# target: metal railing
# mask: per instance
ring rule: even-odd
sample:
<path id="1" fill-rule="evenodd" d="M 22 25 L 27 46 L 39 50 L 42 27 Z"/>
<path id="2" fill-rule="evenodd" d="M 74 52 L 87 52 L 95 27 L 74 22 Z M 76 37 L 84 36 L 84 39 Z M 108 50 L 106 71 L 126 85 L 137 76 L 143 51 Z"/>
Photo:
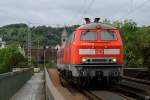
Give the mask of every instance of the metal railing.
<path id="1" fill-rule="evenodd" d="M 20 70 L 20 71 L 5 73 L 4 74 L 0 74 L 0 100 L 9 100 L 17 91 L 18 90 L 30 79 L 33 73 L 33 68 L 28 68 L 26 69 Z"/>

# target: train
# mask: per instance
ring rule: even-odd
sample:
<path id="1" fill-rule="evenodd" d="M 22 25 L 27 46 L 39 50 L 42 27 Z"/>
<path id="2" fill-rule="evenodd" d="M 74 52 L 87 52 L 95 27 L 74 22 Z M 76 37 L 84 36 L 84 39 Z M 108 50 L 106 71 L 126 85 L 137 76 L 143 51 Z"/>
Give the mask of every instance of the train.
<path id="1" fill-rule="evenodd" d="M 120 82 L 122 73 L 123 59 L 123 45 L 119 30 L 113 26 L 109 25 L 99 22 L 100 18 L 95 18 L 95 19 L 92 23 L 89 18 L 85 18 L 86 23 L 80 26 L 73 31 L 75 32 L 70 33 L 65 43 L 58 49 L 57 54 L 57 68 L 59 72 L 60 78 L 65 80 L 71 83 L 81 86 L 88 86 L 93 82 L 100 82 L 109 85 L 115 84 Z"/>

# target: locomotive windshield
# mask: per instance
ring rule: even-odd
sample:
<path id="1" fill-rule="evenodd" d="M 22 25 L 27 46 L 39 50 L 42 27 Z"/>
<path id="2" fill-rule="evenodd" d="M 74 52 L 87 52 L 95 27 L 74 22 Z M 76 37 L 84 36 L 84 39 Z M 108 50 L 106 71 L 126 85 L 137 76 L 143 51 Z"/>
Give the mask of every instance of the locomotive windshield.
<path id="1" fill-rule="evenodd" d="M 82 32 L 81 35 L 81 40 L 82 40 L 85 41 L 83 40 L 90 41 L 96 41 L 97 39 L 97 32 Z"/>
<path id="2" fill-rule="evenodd" d="M 105 40 L 103 41 L 108 40 L 116 40 L 116 34 L 114 32 L 108 31 L 103 31 L 99 34 L 101 34 L 101 40 Z"/>

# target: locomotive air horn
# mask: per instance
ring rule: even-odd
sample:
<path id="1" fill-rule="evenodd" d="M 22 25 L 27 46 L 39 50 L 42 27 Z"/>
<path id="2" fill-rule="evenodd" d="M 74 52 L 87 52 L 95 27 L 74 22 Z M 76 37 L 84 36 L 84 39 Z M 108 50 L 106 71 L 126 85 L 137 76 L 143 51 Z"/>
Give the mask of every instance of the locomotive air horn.
<path id="1" fill-rule="evenodd" d="M 84 18 L 87 25 L 88 24 L 91 22 L 89 18 Z"/>
<path id="2" fill-rule="evenodd" d="M 95 18 L 94 21 L 96 23 L 98 23 L 100 19 L 101 18 Z"/>

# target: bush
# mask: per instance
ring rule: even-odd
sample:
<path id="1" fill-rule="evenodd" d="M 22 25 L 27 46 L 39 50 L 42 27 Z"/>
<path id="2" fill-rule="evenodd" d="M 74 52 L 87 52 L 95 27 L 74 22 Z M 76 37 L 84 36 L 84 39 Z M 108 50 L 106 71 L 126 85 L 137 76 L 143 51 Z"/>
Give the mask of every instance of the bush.
<path id="1" fill-rule="evenodd" d="M 26 60 L 24 56 L 20 53 L 16 45 L 13 45 L 7 48 L 1 49 L 0 50 L 0 73 L 3 73 L 8 72 L 13 70 L 11 69 L 15 66 L 17 66 L 21 63 L 26 62 Z"/>
<path id="2" fill-rule="evenodd" d="M 144 67 L 150 69 L 149 62 L 150 64 L 150 27 L 148 26 L 138 27 L 136 23 L 131 20 L 125 20 L 127 21 L 115 23 L 115 26 L 119 29 L 120 29 L 121 34 L 124 45 L 124 65 L 127 67 Z"/>
<path id="3" fill-rule="evenodd" d="M 48 61 L 48 63 L 46 65 L 47 68 L 55 68 L 56 67 L 56 63 L 52 60 Z"/>

